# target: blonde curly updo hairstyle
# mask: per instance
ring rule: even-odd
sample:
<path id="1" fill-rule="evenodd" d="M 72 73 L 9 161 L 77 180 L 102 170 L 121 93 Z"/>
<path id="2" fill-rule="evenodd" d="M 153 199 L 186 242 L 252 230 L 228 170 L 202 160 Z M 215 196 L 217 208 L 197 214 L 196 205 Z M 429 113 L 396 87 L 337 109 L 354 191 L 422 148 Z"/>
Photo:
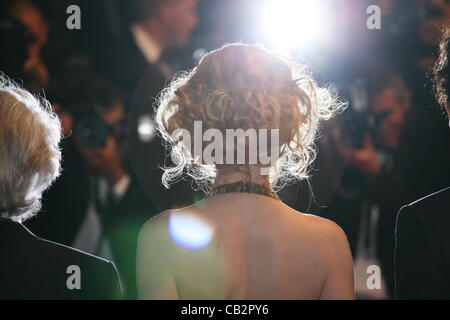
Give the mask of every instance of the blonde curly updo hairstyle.
<path id="1" fill-rule="evenodd" d="M 269 153 L 278 152 L 279 156 L 275 164 L 271 164 L 269 177 L 272 186 L 276 191 L 291 182 L 308 177 L 308 170 L 315 156 L 314 140 L 317 134 L 319 121 L 330 118 L 344 107 L 344 103 L 331 94 L 329 88 L 321 88 L 305 73 L 303 68 L 292 60 L 279 54 L 267 51 L 261 45 L 229 44 L 204 56 L 199 63 L 192 71 L 179 74 L 161 94 L 157 102 L 155 120 L 158 131 L 167 144 L 169 152 L 175 164 L 164 168 L 162 183 L 168 188 L 171 183 L 182 177 L 184 173 L 191 177 L 201 189 L 207 191 L 217 174 L 217 166 L 205 163 L 195 158 L 180 138 L 173 137 L 172 133 L 178 129 L 186 129 L 193 135 L 194 121 L 202 121 L 203 130 L 216 128 L 225 135 L 225 129 L 279 129 L 279 150 L 269 150 Z M 246 165 L 225 165 L 232 170 L 246 171 Z"/>

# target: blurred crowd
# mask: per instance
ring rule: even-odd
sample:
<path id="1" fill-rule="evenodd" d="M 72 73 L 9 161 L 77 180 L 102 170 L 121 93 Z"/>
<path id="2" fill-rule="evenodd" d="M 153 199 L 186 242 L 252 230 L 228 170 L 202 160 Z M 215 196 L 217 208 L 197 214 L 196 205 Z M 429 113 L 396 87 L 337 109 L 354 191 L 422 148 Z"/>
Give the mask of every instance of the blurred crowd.
<path id="1" fill-rule="evenodd" d="M 158 212 L 192 203 L 202 197 L 202 193 L 192 191 L 189 182 L 181 181 L 168 190 L 161 185 L 162 166 L 168 161 L 159 137 L 154 135 L 151 106 L 167 82 L 176 72 L 193 67 L 203 53 L 229 42 L 264 42 L 263 35 L 255 27 L 253 13 L 259 2 L 254 0 L 178 0 L 131 0 L 68 1 L 64 0 L 1 0 L 0 9 L 0 69 L 8 76 L 23 83 L 25 88 L 48 99 L 61 120 L 64 134 L 62 176 L 44 196 L 40 219 L 31 219 L 25 224 L 38 235 L 115 261 L 128 299 L 136 297 L 134 270 L 137 234 L 142 224 Z M 322 82 L 333 84 L 333 89 L 350 104 L 342 115 L 326 124 L 317 143 L 319 152 L 309 181 L 293 185 L 280 192 L 281 199 L 299 211 L 313 213 L 333 220 L 343 228 L 349 239 L 355 262 L 357 294 L 367 298 L 393 298 L 393 267 L 395 218 L 401 206 L 447 186 L 450 179 L 449 161 L 450 157 L 448 123 L 433 97 L 428 72 L 435 60 L 440 29 L 450 23 L 450 2 L 444 0 L 344 1 L 327 1 L 338 18 L 332 39 L 321 41 L 313 48 L 293 50 L 292 54 L 301 57 Z M 367 263 L 380 265 L 385 285 L 381 293 L 367 292 L 364 267 Z M 374 2 L 381 7 L 382 27 L 379 31 L 366 29 L 366 7 Z M 81 9 L 81 29 L 69 30 L 66 25 L 68 7 L 74 3 Z"/>

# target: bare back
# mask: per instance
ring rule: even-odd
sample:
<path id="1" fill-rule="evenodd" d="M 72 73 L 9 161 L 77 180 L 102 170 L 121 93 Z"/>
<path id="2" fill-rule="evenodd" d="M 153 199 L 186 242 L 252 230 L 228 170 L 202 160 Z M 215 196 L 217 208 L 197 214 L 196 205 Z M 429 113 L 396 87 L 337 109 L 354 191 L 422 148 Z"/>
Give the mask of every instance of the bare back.
<path id="1" fill-rule="evenodd" d="M 168 253 L 165 260 L 172 273 L 178 298 L 183 299 L 314 299 L 327 298 L 324 292 L 327 288 L 330 277 L 330 263 L 340 270 L 342 284 L 333 284 L 342 295 L 328 298 L 353 298 L 353 275 L 351 257 L 345 236 L 340 228 L 330 221 L 315 216 L 302 214 L 271 198 L 253 194 L 230 193 L 216 196 L 186 208 L 165 212 L 160 217 L 162 231 L 158 232 L 159 236 L 152 240 L 172 243 L 164 249 Z M 213 230 L 210 241 L 201 248 L 188 248 L 174 238 L 170 231 L 170 217 L 188 215 L 199 219 Z M 138 267 L 138 280 L 146 277 L 145 273 Z M 146 243 L 141 240 L 140 253 L 145 249 Z"/>

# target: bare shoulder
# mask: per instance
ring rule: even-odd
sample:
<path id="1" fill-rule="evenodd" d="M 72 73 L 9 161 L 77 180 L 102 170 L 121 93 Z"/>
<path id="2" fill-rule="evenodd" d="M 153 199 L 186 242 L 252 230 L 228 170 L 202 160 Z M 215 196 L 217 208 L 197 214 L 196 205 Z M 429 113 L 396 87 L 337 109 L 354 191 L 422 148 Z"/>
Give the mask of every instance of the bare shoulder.
<path id="1" fill-rule="evenodd" d="M 139 235 L 137 252 L 140 257 L 148 255 L 157 255 L 160 261 L 164 261 L 168 264 L 173 263 L 175 258 L 179 255 L 179 246 L 176 245 L 171 229 L 171 220 L 174 214 L 171 209 L 160 213 L 154 216 L 145 223 L 141 228 Z"/>
<path id="2" fill-rule="evenodd" d="M 159 251 L 163 249 L 167 249 L 170 242 L 168 231 L 168 212 L 161 212 L 148 220 L 141 228 L 139 233 L 138 246 L 138 251 L 142 253 L 142 250 L 148 251 L 155 250 Z"/>
<path id="3" fill-rule="evenodd" d="M 303 217 L 309 226 L 309 229 L 312 230 L 312 236 L 317 253 L 320 253 L 320 258 L 327 262 L 326 265 L 335 267 L 332 268 L 343 269 L 342 274 L 345 274 L 349 284 L 353 281 L 353 260 L 348 240 L 346 235 L 342 228 L 337 224 L 330 220 L 313 215 L 303 215 Z"/>
<path id="4" fill-rule="evenodd" d="M 324 267 L 325 276 L 321 294 L 321 299 L 354 299 L 353 261 L 351 252 L 347 237 L 342 228 L 334 222 L 330 220 L 313 215 L 302 215 L 310 229 L 313 230 L 313 236 L 315 247 L 315 252 L 320 260 L 320 265 Z"/>
<path id="5" fill-rule="evenodd" d="M 195 205 L 188 207 L 177 209 L 163 211 L 150 219 L 142 226 L 140 233 L 140 242 L 151 243 L 155 246 L 162 247 L 172 250 L 182 251 L 191 245 L 195 245 L 196 241 L 200 242 L 203 238 L 211 240 L 214 229 L 213 225 Z"/>
<path id="6" fill-rule="evenodd" d="M 321 235 L 326 237 L 330 237 L 334 239 L 339 238 L 346 237 L 344 232 L 342 228 L 337 224 L 333 221 L 328 219 L 311 214 L 303 214 L 304 217 L 309 220 L 310 223 L 317 228 L 317 231 L 321 233 Z"/>
<path id="7" fill-rule="evenodd" d="M 166 229 L 168 223 L 169 211 L 164 211 L 152 217 L 144 223 L 142 227 L 141 228 L 140 233 L 141 235 L 146 234 L 153 234 L 158 231 L 158 233 L 159 233 L 165 229 Z"/>
<path id="8" fill-rule="evenodd" d="M 314 239 L 321 243 L 328 245 L 333 245 L 333 243 L 348 243 L 347 238 L 345 233 L 339 225 L 332 221 L 328 219 L 315 215 L 302 213 L 290 208 L 294 214 L 297 225 L 300 225 L 303 229 L 307 230 L 307 233 Z"/>

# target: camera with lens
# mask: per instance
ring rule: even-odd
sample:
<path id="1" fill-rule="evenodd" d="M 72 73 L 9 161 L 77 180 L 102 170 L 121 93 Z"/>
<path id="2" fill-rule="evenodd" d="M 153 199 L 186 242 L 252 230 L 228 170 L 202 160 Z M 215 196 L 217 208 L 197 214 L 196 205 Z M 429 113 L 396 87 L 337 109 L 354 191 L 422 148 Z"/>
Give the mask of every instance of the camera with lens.
<path id="1" fill-rule="evenodd" d="M 79 146 L 90 148 L 100 148 L 105 146 L 108 136 L 112 136 L 120 141 L 125 139 L 126 128 L 123 122 L 113 125 L 108 125 L 100 116 L 86 115 L 77 115 L 74 120 L 75 125 L 74 130 L 74 138 Z"/>
<path id="2" fill-rule="evenodd" d="M 120 108 L 119 113 L 123 115 L 123 97 L 119 90 L 111 83 L 101 78 L 93 78 L 81 83 L 74 92 L 74 94 L 64 109 L 67 109 L 72 116 L 73 120 L 73 137 L 75 141 L 80 147 L 93 148 L 100 148 L 105 146 L 108 137 L 112 135 L 119 143 L 126 140 L 127 129 L 124 119 L 117 118 L 111 123 L 105 120 L 105 114 L 112 112 L 116 112 L 117 108 Z"/>

